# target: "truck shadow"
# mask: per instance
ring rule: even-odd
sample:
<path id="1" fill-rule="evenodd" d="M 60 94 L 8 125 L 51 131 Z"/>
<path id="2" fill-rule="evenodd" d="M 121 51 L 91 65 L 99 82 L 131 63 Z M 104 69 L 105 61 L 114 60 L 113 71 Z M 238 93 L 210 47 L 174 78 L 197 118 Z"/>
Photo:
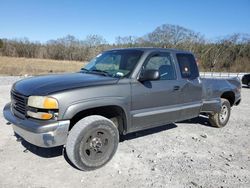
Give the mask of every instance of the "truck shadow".
<path id="1" fill-rule="evenodd" d="M 122 142 L 126 140 L 131 140 L 137 138 L 142 137 L 153 134 L 159 133 L 159 132 L 175 128 L 177 128 L 177 125 L 173 123 L 171 124 L 169 124 L 153 128 L 151 128 L 144 130 L 131 133 L 125 135 L 121 135 L 120 138 L 120 142 Z"/>
<path id="2" fill-rule="evenodd" d="M 63 153 L 63 146 L 61 146 L 50 148 L 44 148 L 36 146 L 22 139 L 21 139 L 21 143 L 25 149 L 22 151 L 25 153 L 30 152 L 44 158 L 51 158 L 61 156 Z M 14 135 L 18 138 L 16 139 L 19 140 L 20 138 L 18 135 Z"/>
<path id="3" fill-rule="evenodd" d="M 213 128 L 214 128 L 210 123 L 208 117 L 201 115 L 201 116 L 191 119 L 179 122 L 170 124 L 168 124 L 161 126 L 144 130 L 132 133 L 130 133 L 126 135 L 121 135 L 120 139 L 120 143 L 121 142 L 125 140 L 129 140 L 145 136 L 157 133 L 163 131 L 175 128 L 179 127 L 178 126 L 177 124 L 186 124 L 190 124 L 191 127 L 191 124 L 199 124 L 203 126 L 207 126 Z"/>
<path id="4" fill-rule="evenodd" d="M 67 156 L 65 150 L 63 146 L 60 146 L 52 148 L 42 148 L 34 145 L 22 139 L 19 135 L 15 134 L 17 141 L 21 142 L 25 149 L 22 151 L 25 153 L 30 152 L 38 156 L 45 158 L 49 158 L 58 157 L 62 155 L 63 155 L 65 159 L 69 164 L 75 168 L 76 168 L 70 161 Z M 120 136 L 120 142 L 122 142 L 126 140 L 130 140 L 149 135 L 158 133 L 162 131 L 171 130 L 169 129 L 177 128 L 177 125 L 174 123 L 170 124 L 144 130 Z M 179 122 L 177 123 L 194 124 L 200 124 L 200 125 L 212 127 L 209 122 L 207 117 L 200 116 L 200 117 L 195 118 L 188 120 Z"/>
<path id="5" fill-rule="evenodd" d="M 198 124 L 209 127 L 214 128 L 210 123 L 208 117 L 206 116 L 201 115 L 198 117 L 187 120 L 179 122 L 178 123 L 194 124 Z"/>
<path id="6" fill-rule="evenodd" d="M 64 146 L 60 146 L 51 148 L 44 148 L 36 146 L 22 139 L 19 135 L 15 134 L 17 140 L 21 139 L 21 143 L 25 148 L 24 153 L 30 152 L 40 157 L 47 158 L 51 158 L 56 157 L 63 156 L 64 158 L 67 162 L 70 165 L 74 168 L 78 170 L 79 170 L 69 159 L 66 153 Z"/>

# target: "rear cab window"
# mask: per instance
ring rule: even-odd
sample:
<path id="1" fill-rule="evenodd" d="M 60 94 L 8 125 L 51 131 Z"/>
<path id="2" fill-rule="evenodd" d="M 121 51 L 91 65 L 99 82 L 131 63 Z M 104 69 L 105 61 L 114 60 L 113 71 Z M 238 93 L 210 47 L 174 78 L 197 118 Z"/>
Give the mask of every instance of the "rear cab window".
<path id="1" fill-rule="evenodd" d="M 197 65 L 195 58 L 192 54 L 184 53 L 180 53 L 176 54 L 176 55 L 179 66 L 182 78 L 186 79 L 190 79 L 192 80 L 197 78 L 198 76 L 199 78 L 199 73 Z"/>

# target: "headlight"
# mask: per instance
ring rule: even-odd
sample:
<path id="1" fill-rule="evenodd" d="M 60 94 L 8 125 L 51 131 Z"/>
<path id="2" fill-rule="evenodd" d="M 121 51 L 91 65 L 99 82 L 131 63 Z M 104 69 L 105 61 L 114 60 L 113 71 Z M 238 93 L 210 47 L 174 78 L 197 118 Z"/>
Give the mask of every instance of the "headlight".
<path id="1" fill-rule="evenodd" d="M 43 96 L 30 96 L 28 99 L 28 104 L 29 110 L 27 111 L 27 115 L 34 118 L 39 119 L 47 120 L 51 119 L 57 115 L 58 109 L 58 102 L 55 98 Z"/>
<path id="2" fill-rule="evenodd" d="M 28 106 L 36 108 L 45 109 L 58 109 L 58 103 L 56 99 L 50 97 L 36 96 L 30 96 L 28 99 Z"/>

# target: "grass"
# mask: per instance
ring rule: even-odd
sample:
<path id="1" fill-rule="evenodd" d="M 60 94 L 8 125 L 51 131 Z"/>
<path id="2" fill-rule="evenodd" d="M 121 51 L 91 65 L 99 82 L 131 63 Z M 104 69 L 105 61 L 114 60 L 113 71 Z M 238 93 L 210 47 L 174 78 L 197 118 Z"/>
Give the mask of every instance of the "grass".
<path id="1" fill-rule="evenodd" d="M 10 57 L 0 56 L 0 75 L 38 75 L 55 73 L 70 72 L 74 72 L 79 71 L 81 67 L 83 67 L 86 63 L 87 62 L 69 61 L 58 60 L 44 59 L 20 58 Z"/>

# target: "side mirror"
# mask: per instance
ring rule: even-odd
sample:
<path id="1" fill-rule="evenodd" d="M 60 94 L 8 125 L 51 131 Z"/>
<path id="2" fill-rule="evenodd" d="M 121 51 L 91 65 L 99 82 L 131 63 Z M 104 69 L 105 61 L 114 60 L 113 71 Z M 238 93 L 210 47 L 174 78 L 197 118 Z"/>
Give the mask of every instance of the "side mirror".
<path id="1" fill-rule="evenodd" d="M 155 80 L 159 80 L 160 78 L 160 74 L 158 70 L 149 69 L 149 70 L 142 71 L 139 78 L 139 81 L 143 82 L 146 81 Z"/>

